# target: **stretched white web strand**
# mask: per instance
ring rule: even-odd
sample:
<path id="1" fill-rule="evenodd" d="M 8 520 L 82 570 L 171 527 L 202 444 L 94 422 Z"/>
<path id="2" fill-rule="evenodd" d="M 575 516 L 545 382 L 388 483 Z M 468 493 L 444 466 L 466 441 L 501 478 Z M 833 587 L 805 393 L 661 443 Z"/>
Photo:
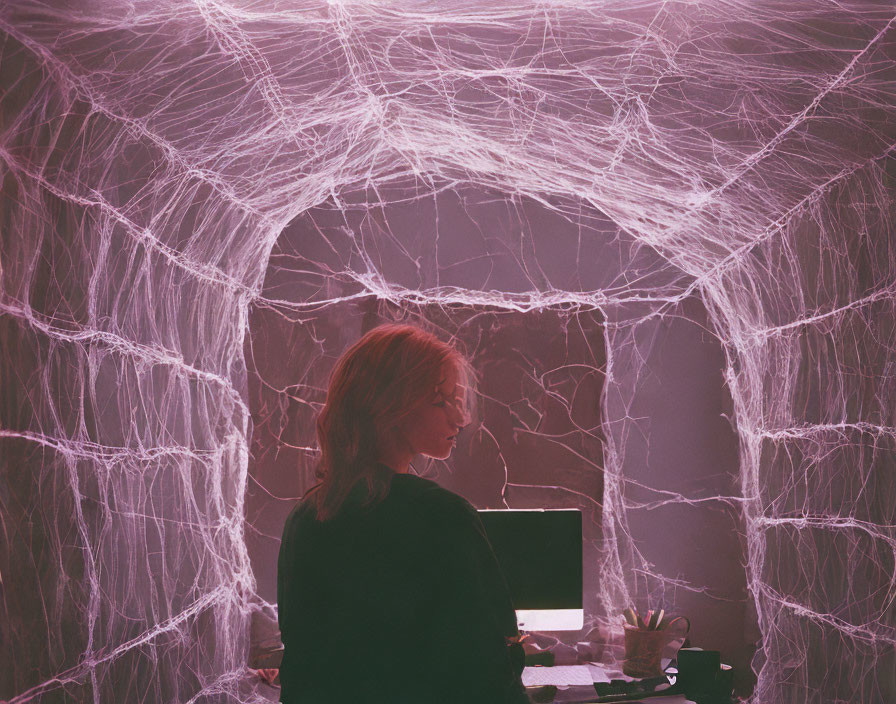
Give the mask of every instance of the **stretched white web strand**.
<path id="1" fill-rule="evenodd" d="M 254 696 L 241 682 L 252 580 L 242 536 L 243 496 L 248 466 L 242 339 L 273 241 L 293 215 L 363 183 L 413 176 L 473 183 L 515 197 L 568 198 L 610 216 L 627 238 L 650 245 L 686 273 L 706 303 L 726 352 L 741 452 L 741 496 L 662 494 L 631 502 L 626 486 L 636 469 L 627 452 L 641 427 L 628 408 L 646 373 L 650 321 L 672 315 L 689 290 L 661 259 L 636 277 L 558 285 L 545 250 L 522 252 L 524 283 L 496 291 L 487 277 L 454 289 L 444 262 L 403 282 L 372 256 L 345 273 L 364 293 L 537 309 L 548 301 L 598 304 L 617 325 L 608 332 L 604 522 L 609 572 L 608 613 L 630 597 L 632 567 L 666 584 L 627 538 L 628 517 L 662 502 L 718 501 L 742 508 L 748 549 L 746 575 L 761 630 L 756 701 L 884 701 L 893 694 L 894 499 L 892 171 L 893 13 L 889 4 L 567 4 L 548 7 L 385 8 L 368 5 L 164 4 L 155 2 L 79 14 L 28 2 L 2 8 L 3 320 L 3 601 L 9 632 L 6 661 L 20 663 L 0 681 L 1 695 L 18 702 L 59 695 L 73 699 L 249 700 Z M 497 264 L 500 246 L 482 255 Z"/>

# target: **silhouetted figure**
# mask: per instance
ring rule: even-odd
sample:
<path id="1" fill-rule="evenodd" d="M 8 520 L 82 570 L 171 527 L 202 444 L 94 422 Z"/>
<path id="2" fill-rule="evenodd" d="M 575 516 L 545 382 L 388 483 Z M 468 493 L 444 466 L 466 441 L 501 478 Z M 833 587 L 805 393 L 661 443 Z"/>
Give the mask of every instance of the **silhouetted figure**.
<path id="1" fill-rule="evenodd" d="M 339 702 L 523 704 L 528 701 L 520 679 L 524 659 L 514 612 L 503 577 L 475 510 L 464 498 L 408 472 L 412 458 L 419 454 L 442 460 L 450 455 L 456 436 L 467 420 L 465 392 L 473 375 L 467 362 L 454 348 L 412 326 L 386 325 L 370 331 L 341 357 L 332 372 L 326 403 L 316 423 L 321 453 L 317 484 L 287 518 L 278 563 L 279 622 L 285 650 L 281 670 L 281 703 L 335 703 Z"/>

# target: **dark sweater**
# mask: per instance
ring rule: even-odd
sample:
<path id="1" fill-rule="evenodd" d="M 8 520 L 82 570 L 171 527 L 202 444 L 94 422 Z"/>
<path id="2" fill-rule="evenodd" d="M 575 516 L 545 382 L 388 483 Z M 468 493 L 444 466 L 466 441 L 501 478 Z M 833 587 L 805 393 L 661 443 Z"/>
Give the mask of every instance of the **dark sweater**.
<path id="1" fill-rule="evenodd" d="M 299 504 L 286 520 L 278 563 L 278 600 L 281 635 L 285 648 L 281 671 L 281 702 L 290 704 L 356 702 L 400 704 L 444 703 L 523 704 L 528 701 L 520 680 L 522 648 L 505 644 L 505 636 L 518 636 L 516 620 L 505 582 L 476 512 L 466 500 L 426 479 L 406 474 L 393 475 L 389 495 L 372 508 L 361 508 L 359 486 L 336 518 L 318 523 L 308 502 Z"/>

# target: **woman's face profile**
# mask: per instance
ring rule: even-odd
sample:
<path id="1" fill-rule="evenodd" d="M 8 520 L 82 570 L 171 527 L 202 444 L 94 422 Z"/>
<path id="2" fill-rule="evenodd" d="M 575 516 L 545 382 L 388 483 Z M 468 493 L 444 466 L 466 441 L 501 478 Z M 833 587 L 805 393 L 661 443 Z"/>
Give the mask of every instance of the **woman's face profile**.
<path id="1" fill-rule="evenodd" d="M 423 402 L 404 420 L 401 426 L 402 433 L 414 454 L 420 454 L 436 459 L 447 459 L 456 443 L 455 439 L 460 429 L 466 424 L 465 407 L 465 389 L 459 382 L 459 375 L 455 366 L 451 364 L 444 367 L 438 385 L 430 390 Z"/>

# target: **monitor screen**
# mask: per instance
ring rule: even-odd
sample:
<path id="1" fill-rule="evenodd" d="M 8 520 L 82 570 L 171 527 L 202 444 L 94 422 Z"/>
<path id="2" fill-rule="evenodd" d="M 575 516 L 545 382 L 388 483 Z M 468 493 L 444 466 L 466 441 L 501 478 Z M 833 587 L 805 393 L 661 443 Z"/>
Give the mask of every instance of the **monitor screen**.
<path id="1" fill-rule="evenodd" d="M 480 510 L 479 515 L 508 584 L 521 630 L 580 630 L 583 626 L 582 513 L 577 509 L 537 510 Z"/>

